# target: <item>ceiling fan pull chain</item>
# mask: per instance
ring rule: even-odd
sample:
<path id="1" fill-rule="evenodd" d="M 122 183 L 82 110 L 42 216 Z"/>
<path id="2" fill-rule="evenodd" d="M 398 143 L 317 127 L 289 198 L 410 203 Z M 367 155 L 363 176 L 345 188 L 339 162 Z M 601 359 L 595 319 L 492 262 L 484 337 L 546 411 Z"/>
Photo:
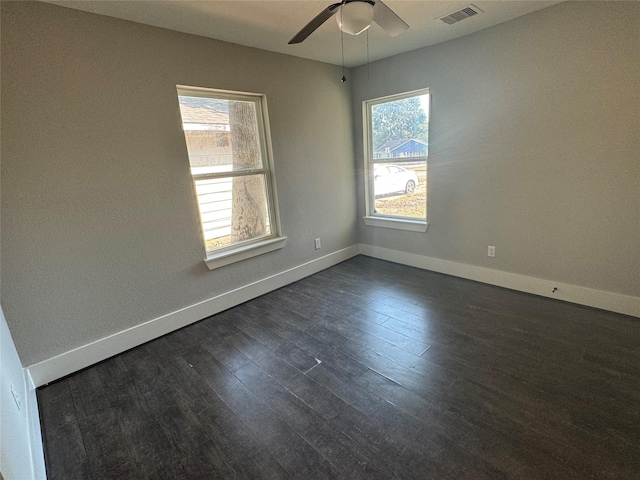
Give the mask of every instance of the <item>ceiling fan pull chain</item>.
<path id="1" fill-rule="evenodd" d="M 366 50 L 367 58 L 367 79 L 371 78 L 370 77 L 370 66 L 369 47 L 369 31 L 368 28 L 366 33 L 367 35 L 366 39 L 367 43 L 367 52 Z"/>
<path id="2" fill-rule="evenodd" d="M 342 71 L 343 75 L 341 79 L 342 83 L 346 82 L 345 70 L 344 51 L 344 32 L 341 31 L 341 42 L 342 62 Z"/>

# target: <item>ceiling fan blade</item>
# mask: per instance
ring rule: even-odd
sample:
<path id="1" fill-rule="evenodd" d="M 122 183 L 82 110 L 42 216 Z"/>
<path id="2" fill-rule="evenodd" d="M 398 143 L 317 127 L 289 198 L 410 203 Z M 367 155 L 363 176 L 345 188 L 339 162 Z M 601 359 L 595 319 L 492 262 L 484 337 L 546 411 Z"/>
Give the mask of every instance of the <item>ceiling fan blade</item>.
<path id="1" fill-rule="evenodd" d="M 381 28 L 394 37 L 409 29 L 409 25 L 402 20 L 402 19 L 380 0 L 375 0 L 374 9 L 374 20 Z"/>
<path id="2" fill-rule="evenodd" d="M 287 44 L 295 44 L 300 43 L 304 40 L 327 20 L 332 16 L 333 16 L 338 9 L 342 3 L 337 3 L 331 5 L 324 10 L 313 19 L 294 36 Z"/>

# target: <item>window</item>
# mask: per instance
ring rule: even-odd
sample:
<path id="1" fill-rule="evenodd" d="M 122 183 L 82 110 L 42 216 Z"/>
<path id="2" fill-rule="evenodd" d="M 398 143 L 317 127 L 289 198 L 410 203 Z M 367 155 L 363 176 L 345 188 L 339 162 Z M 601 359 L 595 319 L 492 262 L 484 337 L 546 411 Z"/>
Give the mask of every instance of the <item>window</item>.
<path id="1" fill-rule="evenodd" d="M 266 104 L 266 100 L 263 95 L 178 86 L 178 97 L 187 150 L 198 203 L 208 266 L 212 269 L 283 247 L 286 238 L 281 236 L 277 208 Z"/>
<path id="2" fill-rule="evenodd" d="M 364 141 L 366 184 L 366 202 L 367 214 L 364 219 L 367 225 L 426 232 L 427 224 L 427 171 L 429 108 L 430 100 L 428 89 L 421 90 L 370 100 L 363 102 Z"/>

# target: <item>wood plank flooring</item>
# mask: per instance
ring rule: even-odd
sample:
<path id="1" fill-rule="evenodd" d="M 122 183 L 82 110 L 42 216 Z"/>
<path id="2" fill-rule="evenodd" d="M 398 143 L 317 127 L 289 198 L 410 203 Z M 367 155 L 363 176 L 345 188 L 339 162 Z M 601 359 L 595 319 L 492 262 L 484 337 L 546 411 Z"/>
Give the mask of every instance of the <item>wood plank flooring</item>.
<path id="1" fill-rule="evenodd" d="M 359 256 L 315 275 L 129 351 L 38 390 L 48 479 L 579 479 L 640 479 L 640 320 Z"/>

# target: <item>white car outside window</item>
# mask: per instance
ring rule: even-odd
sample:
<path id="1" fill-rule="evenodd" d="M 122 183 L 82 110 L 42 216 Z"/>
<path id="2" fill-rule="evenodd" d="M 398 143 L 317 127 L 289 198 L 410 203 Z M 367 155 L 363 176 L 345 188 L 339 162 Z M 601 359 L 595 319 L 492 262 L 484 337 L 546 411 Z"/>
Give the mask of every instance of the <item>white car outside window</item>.
<path id="1" fill-rule="evenodd" d="M 403 192 L 407 194 L 413 194 L 418 183 L 418 179 L 416 173 L 412 170 L 407 170 L 396 165 L 381 165 L 379 164 L 374 166 L 374 193 L 376 197 L 398 192 Z"/>

